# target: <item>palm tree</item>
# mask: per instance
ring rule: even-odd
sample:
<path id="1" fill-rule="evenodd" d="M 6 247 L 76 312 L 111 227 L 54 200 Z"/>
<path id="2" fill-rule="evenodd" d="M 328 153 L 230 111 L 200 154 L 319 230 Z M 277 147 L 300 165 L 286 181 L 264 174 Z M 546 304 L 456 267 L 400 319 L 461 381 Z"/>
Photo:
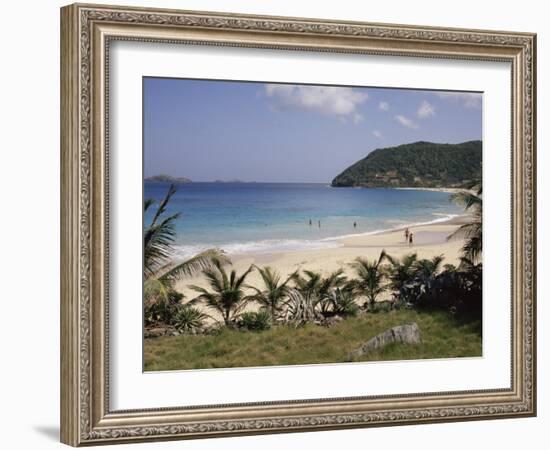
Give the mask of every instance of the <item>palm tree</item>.
<path id="1" fill-rule="evenodd" d="M 322 281 L 322 276 L 320 273 L 308 270 L 303 271 L 303 276 L 298 273 L 294 276 L 295 288 L 298 291 L 304 296 L 316 296 L 320 288 Z"/>
<path id="2" fill-rule="evenodd" d="M 377 298 L 385 289 L 383 283 L 385 275 L 381 265 L 385 252 L 382 252 L 378 260 L 374 261 L 359 257 L 350 265 L 355 269 L 358 279 L 353 280 L 352 284 L 354 291 L 361 295 L 365 295 L 367 299 L 366 306 L 370 306 L 374 304 Z"/>
<path id="3" fill-rule="evenodd" d="M 144 230 L 144 276 L 146 279 L 154 276 L 157 270 L 169 260 L 176 234 L 175 229 L 175 222 L 179 217 L 181 213 L 176 213 L 166 217 L 161 217 L 166 213 L 166 208 L 171 198 L 176 192 L 175 186 L 171 184 L 167 193 L 159 205 L 150 223 Z M 144 215 L 148 210 L 155 203 L 153 199 L 147 199 L 144 203 Z"/>
<path id="4" fill-rule="evenodd" d="M 269 310 L 272 319 L 275 319 L 281 312 L 283 304 L 290 289 L 288 285 L 291 280 L 295 279 L 297 272 L 290 274 L 282 283 L 280 274 L 268 266 L 262 268 L 256 267 L 262 278 L 265 288 L 262 290 L 252 286 L 248 286 L 256 292 L 256 294 L 252 296 L 254 300 L 261 304 L 262 307 Z"/>
<path id="5" fill-rule="evenodd" d="M 482 187 L 481 182 L 476 182 L 471 186 L 471 190 L 466 190 L 455 193 L 451 196 L 451 200 L 460 205 L 464 206 L 466 211 L 470 212 L 472 216 L 472 220 L 468 223 L 464 224 L 451 234 L 447 239 L 451 239 L 461 237 L 466 240 L 462 248 L 463 255 L 475 263 L 480 259 L 482 251 Z"/>
<path id="6" fill-rule="evenodd" d="M 355 316 L 358 311 L 358 307 L 355 301 L 355 297 L 352 290 L 344 288 L 337 287 L 328 294 L 326 298 L 326 302 L 325 315 L 328 308 L 330 308 L 330 311 L 334 314 Z"/>
<path id="7" fill-rule="evenodd" d="M 458 268 L 459 271 L 469 273 L 467 272 L 472 272 L 481 267 L 481 263 L 476 264 L 476 263 L 467 257 L 464 256 L 460 258 L 460 262 Z"/>
<path id="8" fill-rule="evenodd" d="M 172 184 L 169 188 L 167 193 L 159 205 L 150 223 L 144 230 L 144 279 L 148 280 L 152 278 L 159 280 L 168 286 L 172 285 L 173 281 L 182 276 L 191 276 L 206 269 L 212 268 L 212 261 L 216 259 L 227 264 L 228 259 L 220 250 L 210 249 L 202 252 L 189 259 L 177 264 L 170 263 L 176 234 L 175 225 L 176 220 L 180 217 L 180 212 L 167 216 L 165 214 L 168 203 L 176 191 L 176 187 Z M 154 203 L 154 199 L 147 199 L 144 203 L 144 214 Z"/>
<path id="9" fill-rule="evenodd" d="M 295 283 L 294 288 L 289 290 L 288 295 L 288 301 L 284 304 L 287 308 L 287 320 L 296 324 L 301 324 L 317 320 L 322 320 L 323 316 L 332 311 L 332 305 L 331 301 L 335 290 L 345 285 L 347 280 L 342 269 L 338 269 L 324 278 L 320 273 L 308 270 L 304 270 L 302 276 L 297 272 L 292 276 Z"/>
<path id="10" fill-rule="evenodd" d="M 146 324 L 161 322 L 167 323 L 172 321 L 183 296 L 173 289 L 174 282 L 181 277 L 194 275 L 200 271 L 213 267 L 211 262 L 215 259 L 227 264 L 229 260 L 221 251 L 214 249 L 206 250 L 185 261 L 175 264 L 170 261 L 176 234 L 175 229 L 175 222 L 180 216 L 180 212 L 166 216 L 167 205 L 176 191 L 175 185 L 171 185 L 167 193 L 154 213 L 150 223 L 144 230 L 144 262 L 143 266 L 144 288 L 144 308 Z M 147 199 L 144 203 L 144 213 L 148 211 L 155 203 L 153 199 Z"/>
<path id="11" fill-rule="evenodd" d="M 400 258 L 395 258 L 384 252 L 382 258 L 388 261 L 390 264 L 388 275 L 390 282 L 390 286 L 395 292 L 399 293 L 406 284 L 414 277 L 415 267 L 415 262 L 417 261 L 417 257 L 416 253 L 404 255 Z"/>
<path id="12" fill-rule="evenodd" d="M 244 291 L 246 278 L 254 268 L 251 265 L 242 275 L 238 276 L 235 269 L 228 275 L 223 266 L 222 262 L 217 259 L 212 259 L 213 268 L 204 270 L 203 273 L 210 285 L 211 291 L 201 287 L 193 285 L 188 287 L 201 294 L 190 302 L 204 301 L 207 306 L 217 311 L 221 314 L 226 325 L 231 325 L 239 315 L 242 310 L 255 296 L 245 295 Z"/>
<path id="13" fill-rule="evenodd" d="M 434 257 L 431 259 L 425 259 L 419 260 L 414 264 L 414 268 L 417 276 L 423 279 L 433 279 L 440 271 L 442 263 L 444 259 L 444 255 L 439 255 Z"/>
<path id="14" fill-rule="evenodd" d="M 345 286 L 348 278 L 344 274 L 343 269 L 338 269 L 330 274 L 325 278 L 321 279 L 318 289 L 318 295 L 320 299 L 324 299 L 331 295 L 334 290 L 341 288 Z"/>
<path id="15" fill-rule="evenodd" d="M 175 291 L 168 285 L 154 278 L 150 278 L 144 281 L 144 290 L 143 294 L 144 302 L 144 319 L 145 325 L 151 325 L 157 323 L 161 323 L 170 324 L 184 295 Z"/>

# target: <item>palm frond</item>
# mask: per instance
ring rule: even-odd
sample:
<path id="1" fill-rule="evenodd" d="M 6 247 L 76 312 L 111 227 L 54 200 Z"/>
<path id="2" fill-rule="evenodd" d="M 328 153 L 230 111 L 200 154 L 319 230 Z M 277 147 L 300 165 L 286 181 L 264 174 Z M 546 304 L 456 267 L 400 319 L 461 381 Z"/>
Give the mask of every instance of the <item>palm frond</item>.
<path id="1" fill-rule="evenodd" d="M 230 261 L 224 253 L 217 249 L 209 249 L 198 254 L 189 259 L 186 260 L 175 265 L 166 266 L 157 271 L 156 276 L 160 279 L 172 282 L 183 277 L 192 276 L 204 271 L 214 269 L 214 260 L 221 260 L 225 264 L 230 263 Z"/>
<path id="2" fill-rule="evenodd" d="M 202 301 L 209 307 L 216 310 L 221 314 L 226 325 L 230 325 L 246 305 L 246 304 L 254 299 L 254 295 L 244 296 L 244 285 L 246 278 L 255 266 L 250 266 L 242 275 L 238 276 L 235 270 L 232 270 L 229 276 L 224 268 L 222 263 L 217 259 L 212 259 L 213 268 L 204 270 L 203 273 L 210 286 L 211 290 L 198 286 L 192 284 L 189 288 L 199 293 L 195 301 Z"/>
<path id="3" fill-rule="evenodd" d="M 482 186 L 480 181 L 471 187 L 475 191 L 462 191 L 451 196 L 452 200 L 464 206 L 466 210 L 472 212 L 472 220 L 468 223 L 462 225 L 449 236 L 448 235 L 447 240 L 458 238 L 463 238 L 465 241 L 462 249 L 463 255 L 473 261 L 481 259 L 482 247 Z"/>
<path id="4" fill-rule="evenodd" d="M 476 237 L 481 235 L 482 231 L 482 225 L 481 221 L 473 221 L 468 223 L 463 224 L 447 237 L 447 240 L 451 240 L 459 238 L 468 239 L 472 237 Z"/>
<path id="5" fill-rule="evenodd" d="M 144 288 L 143 294 L 144 300 L 146 304 L 160 303 L 164 303 L 168 302 L 169 298 L 169 288 L 166 284 L 159 280 L 155 279 L 150 279 L 145 281 L 143 288 Z"/>
<path id="6" fill-rule="evenodd" d="M 378 260 L 372 261 L 364 258 L 358 257 L 351 265 L 355 270 L 358 279 L 356 281 L 353 285 L 353 287 L 358 294 L 366 296 L 368 304 L 373 304 L 378 296 L 385 290 L 385 286 L 383 285 L 385 274 L 383 268 L 380 266 L 381 260 L 387 256 L 382 253 Z"/>
<path id="7" fill-rule="evenodd" d="M 417 275 L 423 278 L 427 279 L 435 277 L 439 273 L 444 257 L 443 255 L 438 255 L 430 259 L 424 259 L 416 261 L 414 269 Z"/>
<path id="8" fill-rule="evenodd" d="M 146 199 L 144 202 L 144 212 L 146 212 L 149 208 L 150 207 L 155 203 L 155 200 L 153 199 Z"/>
<path id="9" fill-rule="evenodd" d="M 214 268 L 203 271 L 203 275 L 206 279 L 213 290 L 217 292 L 221 292 L 227 289 L 227 283 L 224 283 L 223 277 L 219 272 L 219 268 Z"/>
<path id="10" fill-rule="evenodd" d="M 167 205 L 169 202 L 171 198 L 175 193 L 177 190 L 176 186 L 172 183 L 169 188 L 167 193 L 159 205 L 159 206 L 149 226 L 150 227 L 154 227 L 157 221 L 160 217 L 166 210 Z"/>
<path id="11" fill-rule="evenodd" d="M 480 196 L 468 191 L 461 191 L 455 193 L 451 195 L 451 201 L 452 201 L 462 206 L 464 206 L 466 210 L 473 209 L 471 210 L 477 209 L 482 207 L 482 200 Z"/>
<path id="12" fill-rule="evenodd" d="M 175 214 L 164 219 L 159 223 L 146 229 L 144 233 L 144 274 L 146 278 L 152 276 L 169 258 L 173 250 L 172 246 L 175 238 L 175 232 L 174 223 L 180 214 Z"/>
<path id="13" fill-rule="evenodd" d="M 241 287 L 244 283 L 246 278 L 254 268 L 255 267 L 251 265 L 241 276 L 237 278 L 234 285 L 236 289 L 240 289 Z"/>
<path id="14" fill-rule="evenodd" d="M 461 250 L 465 256 L 469 259 L 473 261 L 479 261 L 481 256 L 482 250 L 482 241 L 481 237 L 472 237 L 467 240 L 464 244 Z"/>
<path id="15" fill-rule="evenodd" d="M 295 277 L 297 272 L 291 273 L 281 284 L 281 277 L 279 273 L 269 266 L 262 267 L 254 266 L 258 271 L 262 279 L 264 286 L 263 290 L 256 287 L 247 285 L 246 287 L 253 290 L 254 292 L 252 300 L 257 302 L 264 308 L 269 310 L 270 315 L 274 318 L 279 315 L 289 289 L 288 285 Z"/>

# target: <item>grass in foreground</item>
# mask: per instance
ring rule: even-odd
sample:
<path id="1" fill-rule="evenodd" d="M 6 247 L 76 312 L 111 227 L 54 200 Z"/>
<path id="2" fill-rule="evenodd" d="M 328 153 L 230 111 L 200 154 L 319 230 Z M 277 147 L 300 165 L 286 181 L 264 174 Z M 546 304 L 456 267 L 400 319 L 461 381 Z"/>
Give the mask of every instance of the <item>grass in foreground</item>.
<path id="1" fill-rule="evenodd" d="M 311 324 L 297 329 L 284 326 L 279 326 L 263 332 L 247 332 L 225 329 L 218 335 L 188 335 L 147 339 L 144 344 L 145 371 L 220 368 L 348 362 L 348 354 L 369 339 L 393 326 L 416 322 L 420 328 L 423 342 L 417 345 L 392 344 L 359 360 L 367 361 L 402 360 L 482 356 L 482 346 L 478 323 L 460 324 L 443 312 L 419 312 L 411 310 L 402 310 L 350 318 L 332 327 L 327 328 Z"/>

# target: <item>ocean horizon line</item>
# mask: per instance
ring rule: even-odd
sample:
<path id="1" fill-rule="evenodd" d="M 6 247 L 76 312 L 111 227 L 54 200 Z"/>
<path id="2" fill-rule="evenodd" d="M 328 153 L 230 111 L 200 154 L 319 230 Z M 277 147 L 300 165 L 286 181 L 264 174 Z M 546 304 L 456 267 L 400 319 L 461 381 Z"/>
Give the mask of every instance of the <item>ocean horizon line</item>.
<path id="1" fill-rule="evenodd" d="M 204 183 L 205 184 L 314 184 L 318 185 L 331 184 L 331 181 L 324 182 L 310 181 L 261 181 L 253 180 L 255 181 L 237 180 L 208 180 L 206 181 L 202 180 L 198 181 L 192 180 L 185 183 L 178 183 L 184 185 Z M 168 185 L 173 183 L 170 181 L 158 181 L 146 180 L 150 177 L 144 177 L 144 183 L 155 184 L 164 184 Z"/>
<path id="2" fill-rule="evenodd" d="M 222 184 L 233 185 L 251 184 L 264 185 L 270 185 L 274 184 L 281 185 L 319 185 L 342 190 L 345 189 L 359 189 L 382 190 L 429 191 L 447 192 L 451 193 L 457 191 L 464 190 L 463 188 L 447 187 L 419 186 L 387 186 L 375 187 L 353 186 L 333 186 L 331 181 L 327 182 L 301 181 L 252 181 L 238 180 L 226 181 L 222 180 L 204 181 L 192 181 L 181 183 L 166 181 L 148 181 L 146 176 L 144 179 L 144 184 L 157 185 L 168 185 L 175 184 L 179 186 L 183 185 L 212 184 L 218 185 Z"/>
<path id="3" fill-rule="evenodd" d="M 323 185 L 327 184 L 331 185 L 332 181 L 274 181 L 254 180 L 250 181 L 246 180 L 191 180 L 187 182 L 180 182 L 149 180 L 150 176 L 148 177 L 144 177 L 143 181 L 144 183 L 157 185 L 162 184 L 179 184 L 183 185 L 196 184 L 310 184 Z M 412 190 L 417 189 L 421 190 L 428 189 L 452 189 L 448 187 L 420 186 L 376 186 L 374 187 L 365 187 L 369 189 L 393 189 Z M 361 186 L 337 186 L 340 188 L 364 188 Z M 455 188 L 459 190 L 463 188 Z"/>

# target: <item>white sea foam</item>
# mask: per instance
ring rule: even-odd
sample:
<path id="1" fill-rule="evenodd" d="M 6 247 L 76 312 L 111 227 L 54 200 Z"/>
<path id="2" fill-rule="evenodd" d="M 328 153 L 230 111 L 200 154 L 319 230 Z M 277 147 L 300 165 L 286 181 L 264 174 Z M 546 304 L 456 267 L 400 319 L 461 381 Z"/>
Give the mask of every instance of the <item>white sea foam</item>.
<path id="1" fill-rule="evenodd" d="M 291 251 L 310 250 L 315 250 L 331 248 L 337 248 L 343 245 L 340 241 L 345 238 L 373 235 L 399 230 L 408 227 L 431 225 L 448 221 L 459 216 L 456 214 L 447 214 L 433 213 L 437 218 L 430 221 L 411 223 L 402 223 L 390 228 L 375 230 L 363 233 L 348 234 L 324 238 L 316 240 L 291 239 L 266 240 L 243 242 L 234 242 L 220 245 L 210 244 L 178 245 L 174 247 L 174 257 L 179 260 L 187 259 L 205 250 L 213 248 L 217 248 L 224 251 L 227 255 L 251 254 L 282 253 Z"/>
<path id="2" fill-rule="evenodd" d="M 277 253 L 304 250 L 314 250 L 330 248 L 336 248 L 342 245 L 337 242 L 326 242 L 322 240 L 305 240 L 291 239 L 289 240 L 267 240 L 244 242 L 236 242 L 219 245 L 211 244 L 181 245 L 175 246 L 174 256 L 178 259 L 186 259 L 195 255 L 200 252 L 210 248 L 217 248 L 224 251 L 227 255 L 248 254 L 252 253 L 255 254 Z"/>

